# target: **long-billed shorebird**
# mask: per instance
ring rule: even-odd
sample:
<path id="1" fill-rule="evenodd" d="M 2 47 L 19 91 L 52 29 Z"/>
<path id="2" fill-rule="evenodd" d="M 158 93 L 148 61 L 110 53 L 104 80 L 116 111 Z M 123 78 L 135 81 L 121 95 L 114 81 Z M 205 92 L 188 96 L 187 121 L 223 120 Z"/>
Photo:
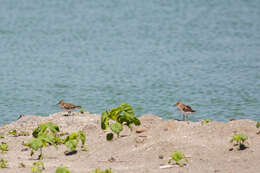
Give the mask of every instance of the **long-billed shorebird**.
<path id="1" fill-rule="evenodd" d="M 74 105 L 70 103 L 67 103 L 62 100 L 60 100 L 58 104 L 59 104 L 61 109 L 69 113 L 67 114 L 70 115 L 71 114 L 71 110 L 78 108 L 81 108 L 81 106 Z"/>
<path id="2" fill-rule="evenodd" d="M 188 116 L 192 113 L 197 112 L 190 107 L 192 106 L 186 105 L 178 101 L 175 105 L 175 107 L 176 105 L 178 109 L 182 115 L 183 116 L 183 120 L 187 119 L 186 118 L 186 116 L 188 120 Z"/>

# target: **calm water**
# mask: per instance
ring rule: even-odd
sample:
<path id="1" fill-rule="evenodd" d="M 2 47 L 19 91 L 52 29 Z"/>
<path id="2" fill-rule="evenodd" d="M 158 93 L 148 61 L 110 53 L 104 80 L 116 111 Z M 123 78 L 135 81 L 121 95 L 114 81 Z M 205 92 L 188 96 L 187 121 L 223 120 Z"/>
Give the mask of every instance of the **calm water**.
<path id="1" fill-rule="evenodd" d="M 14 121 L 20 113 L 28 114 L 47 115 L 61 110 L 56 104 L 60 99 L 73 103 L 81 105 L 88 111 L 92 113 L 100 113 L 123 102 L 127 102 L 133 106 L 137 114 L 152 113 L 167 119 L 174 118 L 182 118 L 173 105 L 179 100 L 191 105 L 198 112 L 191 117 L 193 121 L 208 118 L 220 121 L 226 121 L 230 118 L 238 118 L 260 120 L 260 1 L 234 0 L 197 1 L 189 0 L 135 0 L 131 1 L 121 0 L 106 1 L 102 0 L 45 0 L 0 0 L 0 123 Z"/>

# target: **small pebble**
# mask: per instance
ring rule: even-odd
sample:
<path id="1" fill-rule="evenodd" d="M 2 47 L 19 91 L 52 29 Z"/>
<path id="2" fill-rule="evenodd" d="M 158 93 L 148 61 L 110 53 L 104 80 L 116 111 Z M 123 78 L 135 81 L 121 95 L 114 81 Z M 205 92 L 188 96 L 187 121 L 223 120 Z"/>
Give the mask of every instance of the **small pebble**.
<path id="1" fill-rule="evenodd" d="M 141 133 L 146 131 L 146 128 L 137 128 L 136 131 L 136 133 Z"/>
<path id="2" fill-rule="evenodd" d="M 138 137 L 135 138 L 136 143 L 143 143 L 144 142 L 144 138 Z"/>

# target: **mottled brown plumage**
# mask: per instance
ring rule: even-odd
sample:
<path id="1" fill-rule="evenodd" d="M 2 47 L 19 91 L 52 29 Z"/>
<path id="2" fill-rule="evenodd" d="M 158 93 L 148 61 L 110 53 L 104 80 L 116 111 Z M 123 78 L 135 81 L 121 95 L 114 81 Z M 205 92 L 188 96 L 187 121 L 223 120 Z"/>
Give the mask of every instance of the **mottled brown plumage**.
<path id="1" fill-rule="evenodd" d="M 183 104 L 184 103 L 178 102 L 177 101 L 176 105 L 179 110 L 180 111 L 182 115 L 184 120 L 185 120 L 185 119 L 187 115 L 187 119 L 189 114 L 190 115 L 192 113 L 197 112 L 191 108 L 191 106 Z"/>
<path id="2" fill-rule="evenodd" d="M 71 111 L 72 110 L 77 108 L 81 108 L 81 106 L 79 106 L 69 103 L 67 103 L 62 100 L 60 100 L 58 104 L 59 104 L 61 109 L 68 112 L 70 115 Z"/>

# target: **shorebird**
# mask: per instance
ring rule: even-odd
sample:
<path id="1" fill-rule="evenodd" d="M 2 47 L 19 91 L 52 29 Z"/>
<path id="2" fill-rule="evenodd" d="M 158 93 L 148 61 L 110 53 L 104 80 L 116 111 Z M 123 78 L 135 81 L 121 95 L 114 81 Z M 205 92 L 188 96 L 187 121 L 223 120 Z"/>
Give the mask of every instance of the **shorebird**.
<path id="1" fill-rule="evenodd" d="M 191 113 L 195 112 L 197 112 L 190 107 L 192 106 L 186 105 L 178 101 L 175 106 L 177 106 L 177 107 L 182 115 L 183 116 L 183 120 L 185 120 L 187 116 L 187 120 L 188 118 L 188 117 Z"/>
<path id="2" fill-rule="evenodd" d="M 18 117 L 17 121 L 18 120 L 24 117 L 24 114 L 22 114 Z"/>
<path id="3" fill-rule="evenodd" d="M 81 108 L 81 106 L 74 105 L 70 103 L 67 103 L 62 100 L 60 100 L 58 104 L 59 104 L 61 109 L 69 113 L 67 114 L 70 115 L 71 111 L 72 110 L 77 108 Z"/>

